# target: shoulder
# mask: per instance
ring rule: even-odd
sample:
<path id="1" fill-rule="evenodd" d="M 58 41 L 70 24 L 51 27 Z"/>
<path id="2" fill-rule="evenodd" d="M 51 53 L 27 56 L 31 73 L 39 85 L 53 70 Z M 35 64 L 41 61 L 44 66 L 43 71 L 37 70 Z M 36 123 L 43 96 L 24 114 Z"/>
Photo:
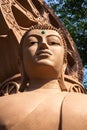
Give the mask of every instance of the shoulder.
<path id="1" fill-rule="evenodd" d="M 68 93 L 68 94 L 65 98 L 62 105 L 62 126 L 63 130 L 67 130 L 67 128 L 70 130 L 87 130 L 87 96 L 86 94 L 74 93 Z"/>
<path id="2" fill-rule="evenodd" d="M 75 79 L 67 75 L 64 75 L 64 79 L 66 88 L 67 88 L 68 92 L 75 92 L 82 93 L 86 93 L 86 91 L 83 85 L 82 84 L 82 83 Z"/>

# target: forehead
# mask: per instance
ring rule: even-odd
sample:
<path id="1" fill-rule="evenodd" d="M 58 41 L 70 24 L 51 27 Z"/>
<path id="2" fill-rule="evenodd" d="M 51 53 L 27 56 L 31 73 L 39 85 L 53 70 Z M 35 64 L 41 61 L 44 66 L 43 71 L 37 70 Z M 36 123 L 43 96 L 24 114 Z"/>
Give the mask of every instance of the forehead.
<path id="1" fill-rule="evenodd" d="M 56 36 L 60 38 L 61 40 L 61 37 L 59 33 L 57 31 L 53 30 L 39 29 L 32 29 L 34 30 L 29 31 L 26 36 L 26 38 L 33 35 L 34 37 L 34 35 L 37 36 L 38 35 L 42 37 L 50 36 L 53 35 L 51 36 Z"/>

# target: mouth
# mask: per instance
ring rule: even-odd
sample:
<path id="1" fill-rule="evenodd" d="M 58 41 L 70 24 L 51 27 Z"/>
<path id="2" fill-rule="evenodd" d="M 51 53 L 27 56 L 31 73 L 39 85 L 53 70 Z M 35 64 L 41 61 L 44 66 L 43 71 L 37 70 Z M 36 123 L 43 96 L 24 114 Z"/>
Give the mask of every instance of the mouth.
<path id="1" fill-rule="evenodd" d="M 52 52 L 49 50 L 41 50 L 37 52 L 37 55 L 40 55 L 38 56 L 43 55 L 52 55 Z"/>

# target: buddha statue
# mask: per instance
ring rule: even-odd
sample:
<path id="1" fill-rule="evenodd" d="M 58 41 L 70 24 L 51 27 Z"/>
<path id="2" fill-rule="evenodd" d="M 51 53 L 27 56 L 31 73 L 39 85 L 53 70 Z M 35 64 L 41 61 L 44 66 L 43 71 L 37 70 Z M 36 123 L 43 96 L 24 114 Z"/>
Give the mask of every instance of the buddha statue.
<path id="1" fill-rule="evenodd" d="M 83 80 L 83 66 L 79 55 L 77 49 L 69 33 L 58 17 L 53 12 L 52 9 L 44 2 L 44 0 L 6 0 L 5 2 L 4 0 L 1 0 L 1 2 L 0 2 L 0 19 L 1 19 L 1 24 L 0 25 L 0 62 L 2 63 L 0 64 L 0 96 L 10 95 L 10 94 L 18 93 L 20 88 L 20 91 L 26 91 L 24 89 L 28 87 L 22 87 L 22 84 L 23 84 L 23 86 L 28 86 L 29 83 L 27 83 L 26 76 L 24 76 L 22 75 L 22 84 L 21 84 L 21 74 L 20 74 L 19 66 L 18 66 L 18 52 L 20 41 L 22 37 L 24 34 L 30 27 L 35 25 L 44 23 L 50 24 L 58 29 L 58 28 L 61 28 L 63 40 L 66 42 L 66 45 L 67 47 L 67 58 L 66 58 L 65 70 L 63 71 L 65 73 L 61 75 L 62 76 L 62 78 L 58 78 L 58 83 L 60 84 L 61 87 L 61 90 L 64 90 L 71 92 L 71 91 L 74 91 L 74 92 L 81 92 L 81 93 L 84 93 L 85 92 L 83 86 L 82 86 L 82 80 Z M 21 87 L 20 87 L 20 84 L 21 84 Z"/>
<path id="2" fill-rule="evenodd" d="M 61 28 L 57 29 L 51 25 L 43 24 L 44 25 L 39 25 L 31 26 L 28 31 L 24 34 L 21 40 L 19 50 L 19 66 L 22 77 L 21 85 L 17 94 L 14 94 L 0 97 L 0 130 L 86 130 L 87 128 L 87 109 L 86 111 L 87 103 L 87 97 L 84 93 L 85 93 L 84 88 L 77 82 L 78 89 L 84 90 L 79 93 L 72 92 L 68 92 L 68 88 L 67 85 L 64 80 L 64 77 L 67 65 L 67 45 L 65 40 L 62 34 Z M 77 89 L 76 85 L 76 83 L 74 87 L 75 88 Z"/>

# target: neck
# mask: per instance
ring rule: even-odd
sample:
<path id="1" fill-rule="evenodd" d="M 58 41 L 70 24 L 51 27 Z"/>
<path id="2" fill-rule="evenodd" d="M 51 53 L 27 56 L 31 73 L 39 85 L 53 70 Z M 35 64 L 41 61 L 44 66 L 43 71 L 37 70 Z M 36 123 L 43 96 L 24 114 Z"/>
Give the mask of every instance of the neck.
<path id="1" fill-rule="evenodd" d="M 33 79 L 29 81 L 30 85 L 29 83 L 29 90 L 40 89 L 59 89 L 57 90 L 61 91 L 60 84 L 59 86 L 58 79 L 49 79 L 51 80 L 47 79 Z"/>

